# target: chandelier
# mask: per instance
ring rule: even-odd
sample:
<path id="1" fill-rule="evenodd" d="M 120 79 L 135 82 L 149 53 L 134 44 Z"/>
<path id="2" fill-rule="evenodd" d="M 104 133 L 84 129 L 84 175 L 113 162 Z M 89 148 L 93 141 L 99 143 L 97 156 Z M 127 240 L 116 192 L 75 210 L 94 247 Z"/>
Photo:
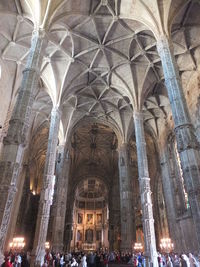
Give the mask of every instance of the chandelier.
<path id="1" fill-rule="evenodd" d="M 142 251 L 143 249 L 142 243 L 137 243 L 137 241 L 134 245 L 134 250 L 137 251 Z"/>
<path id="2" fill-rule="evenodd" d="M 162 238 L 161 241 L 160 246 L 162 251 L 163 250 L 164 252 L 168 252 L 168 253 L 173 250 L 174 246 L 174 245 L 171 240 L 170 238 Z"/>
<path id="3" fill-rule="evenodd" d="M 45 242 L 45 249 L 49 249 L 50 247 L 50 243 L 49 242 Z"/>
<path id="4" fill-rule="evenodd" d="M 12 243 L 11 241 L 9 245 L 11 249 L 23 249 L 25 246 L 24 237 L 17 237 L 13 238 L 13 239 Z"/>

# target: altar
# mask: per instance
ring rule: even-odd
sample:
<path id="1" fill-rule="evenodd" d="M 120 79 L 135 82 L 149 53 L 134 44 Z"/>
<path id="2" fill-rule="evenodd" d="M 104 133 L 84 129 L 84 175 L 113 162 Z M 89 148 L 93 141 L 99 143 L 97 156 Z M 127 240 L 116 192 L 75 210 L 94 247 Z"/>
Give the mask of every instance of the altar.
<path id="1" fill-rule="evenodd" d="M 82 246 L 83 250 L 86 251 L 96 251 L 96 243 L 83 243 Z"/>

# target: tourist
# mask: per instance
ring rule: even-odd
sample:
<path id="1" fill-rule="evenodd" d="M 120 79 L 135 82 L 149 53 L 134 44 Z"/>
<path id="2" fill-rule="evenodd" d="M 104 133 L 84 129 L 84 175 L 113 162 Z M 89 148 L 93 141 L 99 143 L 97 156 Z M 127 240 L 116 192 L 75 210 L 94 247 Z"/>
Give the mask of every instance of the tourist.
<path id="1" fill-rule="evenodd" d="M 130 258 L 128 264 L 132 264 L 131 265 L 134 263 L 134 259 L 135 255 L 133 253 L 131 258 L 130 256 Z"/>
<path id="2" fill-rule="evenodd" d="M 199 267 L 200 265 L 199 263 L 193 255 L 192 253 L 189 253 L 189 257 L 190 267 Z"/>
<path id="3" fill-rule="evenodd" d="M 71 267 L 78 267 L 78 264 L 75 258 L 73 256 L 72 260 Z"/>
<path id="4" fill-rule="evenodd" d="M 3 267 L 12 267 L 12 265 L 10 256 L 5 255 L 7 256 L 5 256 L 5 260 L 4 263 L 0 266 Z"/>
<path id="5" fill-rule="evenodd" d="M 108 267 L 108 255 L 106 253 L 104 256 L 104 267 Z"/>
<path id="6" fill-rule="evenodd" d="M 53 264 L 53 258 L 51 253 L 49 252 L 47 252 L 44 259 L 44 262 L 47 262 L 48 266 L 52 266 Z"/>
<path id="7" fill-rule="evenodd" d="M 115 256 L 114 252 L 110 252 L 109 257 L 109 262 L 113 263 L 115 260 Z"/>
<path id="8" fill-rule="evenodd" d="M 20 267 L 21 266 L 21 262 L 20 264 L 18 256 L 15 256 L 15 259 L 12 265 L 14 267 Z"/>
<path id="9" fill-rule="evenodd" d="M 159 267 L 163 267 L 163 263 L 162 256 L 158 251 L 158 265 Z"/>
<path id="10" fill-rule="evenodd" d="M 136 267 L 138 266 L 138 260 L 136 255 L 134 258 L 133 266 Z"/>
<path id="11" fill-rule="evenodd" d="M 96 255 L 95 253 L 90 253 L 89 257 L 88 258 L 88 263 L 89 267 L 95 267 Z"/>
<path id="12" fill-rule="evenodd" d="M 181 267 L 189 267 L 190 265 L 191 264 L 187 261 L 189 261 L 186 255 L 184 254 L 183 254 L 180 256 L 181 260 Z"/>
<path id="13" fill-rule="evenodd" d="M 65 255 L 60 255 L 60 266 L 63 267 L 65 265 L 64 256 Z"/>
<path id="14" fill-rule="evenodd" d="M 44 262 L 42 266 L 43 267 L 48 267 L 48 263 L 47 260 L 44 260 Z"/>
<path id="15" fill-rule="evenodd" d="M 138 253 L 138 258 L 137 256 L 138 260 L 138 267 L 142 267 L 143 265 L 142 261 L 143 263 L 143 258 L 141 253 Z"/>
<path id="16" fill-rule="evenodd" d="M 100 256 L 100 267 L 104 267 L 104 258 L 102 253 Z"/>
<path id="17" fill-rule="evenodd" d="M 173 267 L 180 267 L 180 259 L 178 255 L 176 253 L 174 256 L 173 263 Z"/>
<path id="18" fill-rule="evenodd" d="M 173 264 L 169 255 L 167 255 L 166 258 L 166 267 L 173 267 Z"/>
<path id="19" fill-rule="evenodd" d="M 86 259 L 87 259 L 85 254 L 84 254 L 81 260 L 81 262 L 80 266 L 83 267 L 87 267 L 87 263 Z"/>

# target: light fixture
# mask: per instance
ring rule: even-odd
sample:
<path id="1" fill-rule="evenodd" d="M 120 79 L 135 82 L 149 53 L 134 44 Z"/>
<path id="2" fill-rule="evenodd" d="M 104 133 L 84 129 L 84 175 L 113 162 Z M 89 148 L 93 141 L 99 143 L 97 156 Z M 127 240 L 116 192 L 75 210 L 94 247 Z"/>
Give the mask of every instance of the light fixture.
<path id="1" fill-rule="evenodd" d="M 9 243 L 10 248 L 13 249 L 23 249 L 25 246 L 24 237 L 16 237 L 12 239 L 14 240 L 13 241 Z"/>
<path id="2" fill-rule="evenodd" d="M 49 249 L 50 247 L 50 243 L 49 242 L 45 242 L 45 249 Z"/>
<path id="3" fill-rule="evenodd" d="M 162 238 L 160 244 L 161 250 L 163 250 L 165 252 L 169 252 L 173 250 L 174 249 L 174 245 L 171 240 L 171 239 L 167 237 L 168 238 Z"/>
<path id="4" fill-rule="evenodd" d="M 142 243 L 137 243 L 137 241 L 134 245 L 134 250 L 138 251 L 142 251 L 143 249 Z"/>

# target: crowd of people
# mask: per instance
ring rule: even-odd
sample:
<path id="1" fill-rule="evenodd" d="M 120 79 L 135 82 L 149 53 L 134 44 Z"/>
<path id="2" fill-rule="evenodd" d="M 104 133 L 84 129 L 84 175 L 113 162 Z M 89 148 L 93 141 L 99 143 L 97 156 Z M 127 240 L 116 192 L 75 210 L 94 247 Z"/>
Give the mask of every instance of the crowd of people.
<path id="1" fill-rule="evenodd" d="M 86 254 L 82 252 L 67 253 L 63 254 L 59 253 L 55 253 L 47 251 L 44 260 L 43 267 L 108 267 L 108 265 L 126 265 L 136 267 L 147 267 L 146 259 L 142 252 L 134 253 L 121 253 L 117 251 L 113 252 L 102 251 L 92 252 Z M 174 253 L 164 254 L 158 253 L 158 263 L 159 267 L 200 267 L 200 258 L 190 253 L 188 255 L 184 254 L 179 255 Z M 5 255 L 5 261 L 1 267 L 30 267 L 30 253 L 25 253 L 13 252 L 11 251 Z"/>
<path id="2" fill-rule="evenodd" d="M 11 251 L 13 250 L 9 251 L 11 252 L 5 253 L 5 260 L 1 267 L 29 267 L 30 265 L 30 254 L 29 252 L 25 252 Z"/>

